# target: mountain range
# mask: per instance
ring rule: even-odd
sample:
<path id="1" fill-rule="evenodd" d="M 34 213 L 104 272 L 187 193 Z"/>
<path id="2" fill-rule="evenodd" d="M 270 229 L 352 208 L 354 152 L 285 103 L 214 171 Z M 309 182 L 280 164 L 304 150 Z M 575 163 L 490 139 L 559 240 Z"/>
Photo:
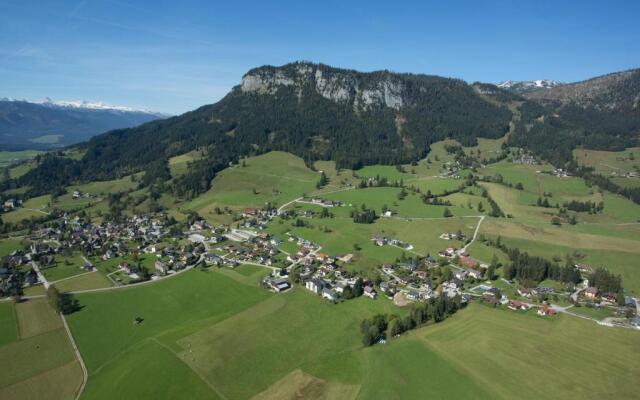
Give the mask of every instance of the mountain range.
<path id="1" fill-rule="evenodd" d="M 511 91 L 515 93 L 522 94 L 552 88 L 563 85 L 562 83 L 554 80 L 542 79 L 543 80 L 521 81 L 517 81 L 509 80 L 501 82 L 496 85 L 497 87 Z"/>
<path id="2" fill-rule="evenodd" d="M 191 196 L 206 190 L 215 173 L 242 157 L 278 149 L 301 156 L 310 166 L 314 160 L 335 160 L 338 167 L 356 168 L 369 164 L 396 164 L 416 161 L 427 154 L 432 143 L 449 137 L 466 146 L 474 145 L 479 137 L 501 138 L 511 129 L 507 145 L 527 148 L 556 165 L 563 166 L 572 161 L 572 149 L 578 147 L 618 150 L 637 145 L 640 122 L 638 106 L 640 70 L 624 72 L 573 84 L 558 85 L 520 94 L 503 86 L 479 83 L 468 84 L 462 80 L 417 74 L 395 73 L 389 71 L 361 72 L 305 62 L 295 62 L 278 67 L 264 66 L 248 71 L 237 86 L 218 102 L 175 117 L 150 122 L 135 128 L 119 129 L 97 136 L 77 146 L 85 150 L 82 160 L 71 160 L 53 155 L 43 158 L 41 166 L 22 177 L 20 184 L 64 185 L 74 181 L 108 179 L 144 170 L 149 181 L 168 178 L 167 158 L 196 149 L 203 150 L 205 157 L 193 163 L 187 174 L 173 182 L 177 195 Z"/>
<path id="3" fill-rule="evenodd" d="M 54 101 L 48 98 L 39 103 L 3 98 L 0 102 L 0 149 L 5 150 L 37 149 L 44 150 L 63 147 L 87 140 L 93 136 L 115 129 L 133 127 L 160 118 L 165 118 L 166 115 L 119 106 L 112 106 L 97 102 L 75 101 Z"/>

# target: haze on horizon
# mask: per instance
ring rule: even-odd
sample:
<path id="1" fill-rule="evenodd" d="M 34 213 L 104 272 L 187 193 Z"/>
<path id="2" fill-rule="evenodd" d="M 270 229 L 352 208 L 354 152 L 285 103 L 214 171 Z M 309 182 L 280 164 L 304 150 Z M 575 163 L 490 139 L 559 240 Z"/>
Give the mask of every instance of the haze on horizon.
<path id="1" fill-rule="evenodd" d="M 24 1 L 0 1 L 0 96 L 39 101 L 47 97 L 57 100 L 87 100 L 177 114 L 217 101 L 231 89 L 250 68 L 266 64 L 279 65 L 298 60 L 305 60 L 364 71 L 387 69 L 400 72 L 422 73 L 461 78 L 467 81 L 499 82 L 505 80 L 551 79 L 570 82 L 640 66 L 640 52 L 630 52 L 640 41 L 640 2 L 617 1 L 615 7 L 594 1 L 562 2 L 541 1 L 529 4 L 517 2 L 454 1 L 445 5 L 438 2 L 405 2 L 391 5 L 381 2 L 360 2 L 347 5 L 337 1 L 325 2 L 322 6 L 283 1 L 277 3 L 213 4 L 207 1 L 171 2 L 97 0 L 46 2 Z"/>

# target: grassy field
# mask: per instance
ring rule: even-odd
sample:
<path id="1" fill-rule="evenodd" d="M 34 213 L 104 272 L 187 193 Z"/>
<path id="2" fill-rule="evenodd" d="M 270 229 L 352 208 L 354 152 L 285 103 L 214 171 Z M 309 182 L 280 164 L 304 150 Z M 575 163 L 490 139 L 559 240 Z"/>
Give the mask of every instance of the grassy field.
<path id="1" fill-rule="evenodd" d="M 60 318 L 51 308 L 44 299 L 35 299 L 19 303 L 15 307 L 10 303 L 0 303 L 0 317 L 3 322 L 0 326 L 0 361 L 4 365 L 11 365 L 11 369 L 6 367 L 0 377 L 0 398 L 10 400 L 38 398 L 59 399 L 68 399 L 73 397 L 82 380 L 82 372 L 73 352 Z M 7 316 L 8 311 L 15 315 L 13 319 Z"/>
<path id="2" fill-rule="evenodd" d="M 581 149 L 577 149 L 573 151 L 574 156 L 580 165 L 594 167 L 595 171 L 604 175 L 623 175 L 629 172 L 637 171 L 640 166 L 640 147 L 630 148 L 623 151 L 617 152 L 604 151 Z"/>
<path id="3" fill-rule="evenodd" d="M 198 211 L 202 216 L 208 219 L 213 217 L 214 208 L 227 206 L 237 210 L 246 207 L 263 207 L 268 201 L 273 204 L 280 205 L 304 194 L 316 190 L 315 186 L 319 178 L 319 174 L 307 168 L 301 159 L 290 154 L 279 152 L 272 152 L 259 156 L 246 159 L 245 166 L 238 166 L 224 170 L 213 180 L 211 189 L 207 192 L 185 205 L 186 209 Z"/>
<path id="4" fill-rule="evenodd" d="M 26 150 L 22 151 L 0 151 L 0 168 L 6 167 L 17 161 L 26 160 L 31 159 L 42 153 L 41 151 L 31 150 Z"/>
<path id="5" fill-rule="evenodd" d="M 584 399 L 615 398 L 637 398 L 637 388 L 632 383 L 640 373 L 640 336 L 634 331 L 601 327 L 592 322 L 566 316 L 550 319 L 540 318 L 533 314 L 519 314 L 474 304 L 468 309 L 443 324 L 417 331 L 410 336 L 418 338 L 441 357 L 488 391 L 492 398 L 516 398 L 527 399 L 576 397 Z M 592 363 L 586 360 L 599 360 Z"/>
<path id="6" fill-rule="evenodd" d="M 179 395 L 191 398 L 223 399 L 329 398 L 362 399 L 434 397 L 439 398 L 532 398 L 566 396 L 573 392 L 581 398 L 598 398 L 614 392 L 618 398 L 633 398 L 634 378 L 640 371 L 639 337 L 632 331 L 599 327 L 591 322 L 565 316 L 544 319 L 532 313 L 521 314 L 474 304 L 444 323 L 425 327 L 381 346 L 362 348 L 357 326 L 362 318 L 375 312 L 403 312 L 384 299 L 373 301 L 364 298 L 333 305 L 300 288 L 276 297 L 242 280 L 261 272 L 247 268 L 244 272 L 225 269 L 206 272 L 192 271 L 179 277 L 145 287 L 78 296 L 85 308 L 69 318 L 91 374 L 84 398 L 172 398 Z M 130 322 L 135 315 L 142 315 L 145 322 L 136 326 Z M 584 363 L 585 358 L 601 360 L 597 363 Z M 131 375 L 121 371 L 137 371 Z"/>
<path id="7" fill-rule="evenodd" d="M 0 257 L 8 255 L 15 250 L 23 249 L 21 243 L 22 238 L 8 238 L 0 240 Z"/>
<path id="8" fill-rule="evenodd" d="M 2 302 L 0 305 L 0 326 L 4 327 L 0 331 L 0 347 L 17 340 L 18 336 L 17 327 L 16 315 L 15 308 L 14 304 L 10 302 Z"/>

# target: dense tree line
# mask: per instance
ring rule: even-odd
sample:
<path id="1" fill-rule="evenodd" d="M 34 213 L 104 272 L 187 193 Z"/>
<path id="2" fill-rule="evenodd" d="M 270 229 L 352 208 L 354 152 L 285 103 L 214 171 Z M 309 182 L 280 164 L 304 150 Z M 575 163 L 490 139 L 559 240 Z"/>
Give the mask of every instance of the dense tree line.
<path id="1" fill-rule="evenodd" d="M 505 278 L 510 280 L 517 279 L 521 281 L 538 283 L 546 279 L 550 279 L 566 283 L 578 283 L 581 279 L 579 271 L 572 265 L 561 266 L 541 257 L 533 256 L 514 248 L 510 249 L 503 246 L 503 249 L 511 261 L 506 267 L 504 272 Z"/>
<path id="2" fill-rule="evenodd" d="M 600 150 L 619 151 L 638 145 L 638 134 L 640 130 L 640 117 L 637 113 L 610 111 L 605 108 L 601 109 L 592 106 L 586 107 L 550 101 L 545 103 L 528 101 L 523 103 L 520 109 L 521 117 L 507 143 L 511 146 L 526 148 L 558 167 L 562 167 L 573 160 L 572 150 L 578 147 Z M 553 146 L 548 145 L 553 142 Z"/>
<path id="3" fill-rule="evenodd" d="M 395 314 L 391 315 L 386 315 L 378 314 L 369 319 L 363 320 L 360 325 L 360 331 L 362 335 L 362 341 L 365 346 L 370 346 L 382 340 L 387 338 L 387 331 L 392 338 L 405 332 L 422 326 L 426 324 L 430 321 L 437 323 L 441 322 L 458 311 L 463 306 L 460 295 L 458 295 L 454 297 L 440 296 L 436 299 L 432 298 L 423 303 L 415 303 L 412 307 L 411 312 L 403 318 Z"/>
<path id="4" fill-rule="evenodd" d="M 618 293 L 622 293 L 623 290 L 621 276 L 619 275 L 615 275 L 604 268 L 599 267 L 588 277 L 590 285 L 596 287 L 601 292 Z"/>
<path id="5" fill-rule="evenodd" d="M 569 210 L 577 212 L 581 212 L 596 213 L 601 212 L 604 208 L 604 204 L 602 201 L 598 203 L 589 201 L 581 201 L 573 200 L 568 202 L 563 203 L 563 207 L 567 208 Z"/>
<path id="6" fill-rule="evenodd" d="M 355 209 L 351 211 L 350 215 L 355 223 L 370 224 L 374 222 L 378 218 L 376 214 L 375 210 L 367 208 L 363 203 L 359 210 Z"/>

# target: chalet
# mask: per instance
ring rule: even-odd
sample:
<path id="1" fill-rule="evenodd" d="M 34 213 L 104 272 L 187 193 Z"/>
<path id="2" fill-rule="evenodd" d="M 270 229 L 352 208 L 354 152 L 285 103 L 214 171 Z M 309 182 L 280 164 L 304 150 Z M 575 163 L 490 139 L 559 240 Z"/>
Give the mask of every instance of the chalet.
<path id="1" fill-rule="evenodd" d="M 223 261 L 224 260 L 220 257 L 214 254 L 210 253 L 206 253 L 205 256 L 205 263 L 209 264 L 210 265 L 214 265 L 218 266 L 222 265 Z"/>
<path id="2" fill-rule="evenodd" d="M 616 303 L 617 299 L 617 294 L 615 293 L 607 292 L 601 295 L 602 299 L 610 303 Z"/>
<path id="3" fill-rule="evenodd" d="M 509 302 L 509 304 L 508 308 L 512 310 L 527 310 L 529 309 L 529 305 L 526 303 L 521 302 L 516 300 L 513 300 Z"/>
<path id="4" fill-rule="evenodd" d="M 167 264 L 159 260 L 157 260 L 154 265 L 157 272 L 161 274 L 166 274 L 168 271 L 169 270 Z"/>
<path id="5" fill-rule="evenodd" d="M 466 279 L 468 275 L 468 271 L 464 270 L 460 270 L 455 273 L 455 277 L 460 280 L 462 280 L 462 281 Z"/>
<path id="6" fill-rule="evenodd" d="M 585 296 L 590 299 L 594 299 L 597 298 L 598 294 L 599 293 L 597 288 L 595 287 L 588 287 L 585 291 Z"/>
<path id="7" fill-rule="evenodd" d="M 470 269 L 468 270 L 469 276 L 470 276 L 475 279 L 480 279 L 482 275 L 482 272 L 476 269 Z"/>
<path id="8" fill-rule="evenodd" d="M 537 311 L 537 314 L 541 316 L 554 315 L 557 313 L 554 308 L 543 306 L 541 307 L 539 307 Z"/>
<path id="9" fill-rule="evenodd" d="M 258 209 L 254 208 L 247 208 L 243 210 L 242 216 L 243 218 L 254 217 L 258 215 L 259 211 Z"/>
<path id="10" fill-rule="evenodd" d="M 377 246 L 383 246 L 387 244 L 388 242 L 386 237 L 380 236 L 374 236 L 374 238 L 372 239 Z"/>
<path id="11" fill-rule="evenodd" d="M 375 299 L 377 294 L 375 290 L 372 286 L 367 285 L 364 288 L 363 294 L 368 297 L 372 299 Z"/>
<path id="12" fill-rule="evenodd" d="M 416 291 L 410 290 L 406 295 L 407 299 L 412 300 L 417 300 L 419 297 L 419 293 Z"/>
<path id="13" fill-rule="evenodd" d="M 527 298 L 531 297 L 531 290 L 527 288 L 518 288 L 517 291 L 518 294 L 523 297 L 527 297 Z"/>
<path id="14" fill-rule="evenodd" d="M 108 249 L 104 254 L 102 257 L 103 260 L 106 261 L 115 257 L 115 253 L 110 249 Z"/>
<path id="15" fill-rule="evenodd" d="M 348 283 L 346 282 L 338 282 L 335 286 L 335 288 L 334 288 L 336 292 L 342 294 L 348 285 Z"/>
<path id="16" fill-rule="evenodd" d="M 94 269 L 94 265 L 89 261 L 85 261 L 82 268 L 87 271 L 92 271 Z"/>
<path id="17" fill-rule="evenodd" d="M 25 275 L 24 280 L 25 284 L 31 286 L 37 284 L 39 281 L 37 273 L 32 269 L 30 269 Z"/>
<path id="18" fill-rule="evenodd" d="M 14 208 L 18 207 L 18 201 L 14 199 L 8 199 L 3 203 L 4 209 L 9 210 L 16 209 Z"/>
<path id="19" fill-rule="evenodd" d="M 496 296 L 485 293 L 481 298 L 482 302 L 484 302 L 495 306 L 499 304 L 500 304 L 500 298 L 499 300 Z"/>
<path id="20" fill-rule="evenodd" d="M 290 283 L 288 282 L 286 278 L 274 278 L 269 276 L 264 279 L 264 284 L 271 290 L 277 293 L 283 292 L 287 290 L 291 287 Z"/>
<path id="21" fill-rule="evenodd" d="M 309 290 L 317 294 L 321 293 L 325 286 L 325 282 L 319 279 L 311 279 L 305 283 L 305 287 Z"/>
<path id="22" fill-rule="evenodd" d="M 337 294 L 333 289 L 325 288 L 322 291 L 322 297 L 330 301 L 336 301 L 338 298 Z"/>
<path id="23" fill-rule="evenodd" d="M 461 266 L 469 268 L 477 268 L 479 264 L 480 263 L 476 260 L 470 257 L 463 255 L 462 254 L 459 258 L 458 262 Z"/>
<path id="24" fill-rule="evenodd" d="M 593 273 L 593 269 L 591 266 L 584 264 L 575 264 L 574 266 L 581 272 L 586 274 L 590 274 Z"/>

